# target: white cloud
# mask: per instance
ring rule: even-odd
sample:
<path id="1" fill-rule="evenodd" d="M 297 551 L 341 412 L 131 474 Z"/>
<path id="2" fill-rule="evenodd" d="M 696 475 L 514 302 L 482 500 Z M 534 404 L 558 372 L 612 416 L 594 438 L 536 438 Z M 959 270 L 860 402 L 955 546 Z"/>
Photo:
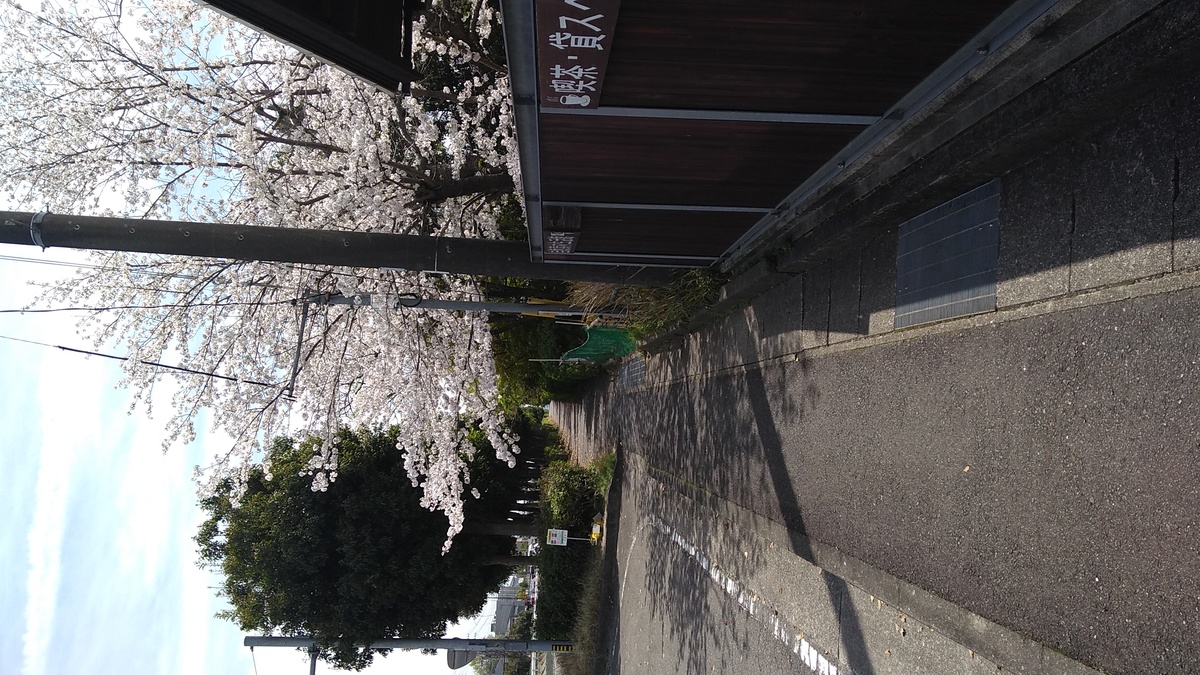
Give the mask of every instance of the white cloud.
<path id="1" fill-rule="evenodd" d="M 196 546 L 192 537 L 205 517 L 194 496 L 196 486 L 187 479 L 180 490 L 186 490 L 188 499 L 182 500 L 187 506 L 184 521 L 184 532 L 176 535 L 176 541 L 181 550 L 178 558 L 183 566 L 180 593 L 182 608 L 180 634 L 186 637 L 178 647 L 176 666 L 171 672 L 187 675 L 204 675 L 214 669 L 209 667 L 210 661 L 220 661 L 231 656 L 244 666 L 249 659 L 248 653 L 237 652 L 242 635 L 232 623 L 215 619 L 214 614 L 227 607 L 215 595 L 214 588 L 222 582 L 217 573 L 197 567 Z M 233 441 L 222 432 L 207 429 L 207 415 L 202 415 L 197 424 L 199 432 L 196 442 L 185 451 L 175 451 L 183 464 L 207 463 L 215 453 L 228 447 Z M 180 476 L 190 476 L 190 472 L 181 469 Z M 228 672 L 234 669 L 217 667 Z"/>
<path id="2" fill-rule="evenodd" d="M 81 453 L 96 447 L 102 409 L 96 405 L 115 379 L 115 375 L 97 364 L 32 345 L 6 343 L 3 356 L 36 365 L 38 381 L 13 383 L 30 391 L 24 415 L 19 419 L 9 419 L 12 424 L 36 425 L 41 435 L 41 447 L 37 448 L 38 462 L 33 514 L 27 536 L 28 564 L 25 615 L 22 650 L 22 672 L 28 675 L 40 675 L 45 672 L 62 574 L 62 552 L 69 500 L 74 482 L 72 473 L 78 465 Z M 62 336 L 73 334 L 73 322 L 67 316 L 49 315 L 32 322 L 29 316 L 7 315 L 3 326 L 5 334 L 45 342 L 61 342 Z M 6 268 L 0 277 L 35 278 L 63 274 L 63 268 L 48 269 L 20 264 L 19 269 Z M 33 290 L 22 284 L 4 284 L 10 291 L 10 307 L 23 305 Z"/>
<path id="3" fill-rule="evenodd" d="M 208 671 L 206 655 L 209 650 L 209 629 L 213 621 L 214 610 L 212 602 L 212 591 L 208 589 L 213 583 L 209 572 L 189 563 L 195 558 L 190 539 L 184 538 L 188 545 L 188 552 L 180 558 L 186 566 L 183 572 L 181 586 L 179 590 L 182 605 L 180 634 L 187 637 L 182 640 L 178 650 L 176 667 L 170 671 L 182 675 L 205 675 Z M 199 517 L 193 522 L 198 525 Z"/>
<path id="4" fill-rule="evenodd" d="M 29 569 L 26 582 L 25 630 L 23 636 L 23 659 L 22 672 L 26 675 L 41 675 L 44 671 L 50 641 L 59 586 L 61 581 L 61 552 L 65 523 L 69 474 L 61 469 L 51 457 L 43 454 L 39 467 L 35 492 L 36 504 L 28 538 Z"/>
<path id="5" fill-rule="evenodd" d="M 43 359 L 39 369 L 40 381 L 30 408 L 41 412 L 37 418 L 42 438 L 35 491 L 35 507 L 27 538 L 29 562 L 23 646 L 23 672 L 29 675 L 39 675 L 44 672 L 61 580 L 62 550 L 73 471 L 81 453 L 96 445 L 95 429 L 99 428 L 100 409 L 77 403 L 96 400 L 104 388 L 103 374 L 95 369 L 59 359 Z"/>
<path id="6" fill-rule="evenodd" d="M 167 551 L 167 543 L 188 539 L 189 515 L 189 498 L 193 492 L 187 455 L 183 448 L 173 448 L 165 454 L 161 452 L 163 431 L 152 421 L 142 417 L 143 413 L 137 411 L 133 417 L 124 416 L 125 428 L 132 432 L 124 435 L 126 448 L 117 449 L 121 456 L 115 459 L 124 466 L 117 495 L 118 527 L 116 534 L 122 569 L 152 583 L 163 574 L 162 562 Z M 168 379 L 156 387 L 152 402 L 156 408 L 169 404 L 174 385 Z M 182 559 L 187 561 L 191 557 L 185 552 Z"/>
<path id="7" fill-rule="evenodd" d="M 194 496 L 195 486 L 190 481 L 182 488 L 187 490 L 189 507 L 186 518 L 185 533 L 176 537 L 181 553 L 178 557 L 184 567 L 182 571 L 180 593 L 182 605 L 180 634 L 186 637 L 178 647 L 176 666 L 171 672 L 187 675 L 204 675 L 212 670 L 232 670 L 228 668 L 209 669 L 210 654 L 229 654 L 236 647 L 231 644 L 209 644 L 213 640 L 225 642 L 237 639 L 236 629 L 232 624 L 213 618 L 222 608 L 213 588 L 221 582 L 214 572 L 197 567 L 196 546 L 192 537 L 205 517 Z M 229 443 L 228 438 L 222 434 L 200 431 L 197 441 L 186 455 L 179 451 L 181 457 L 197 458 L 211 454 L 203 449 L 217 443 Z M 219 655 L 212 660 L 222 660 Z"/>

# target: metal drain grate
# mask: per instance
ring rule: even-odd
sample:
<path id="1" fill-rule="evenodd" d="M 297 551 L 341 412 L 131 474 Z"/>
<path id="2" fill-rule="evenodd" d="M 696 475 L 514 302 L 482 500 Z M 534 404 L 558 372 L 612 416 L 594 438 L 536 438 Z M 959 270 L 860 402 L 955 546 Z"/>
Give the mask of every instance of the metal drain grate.
<path id="1" fill-rule="evenodd" d="M 994 180 L 901 224 L 897 249 L 897 299 L 895 327 L 901 328 L 995 310 L 996 292 L 999 225 L 1000 181 Z"/>
<path id="2" fill-rule="evenodd" d="M 641 387 L 645 382 L 647 369 L 645 356 L 639 354 L 635 354 L 625 359 L 618 372 L 617 385 L 618 391 L 628 391 Z"/>

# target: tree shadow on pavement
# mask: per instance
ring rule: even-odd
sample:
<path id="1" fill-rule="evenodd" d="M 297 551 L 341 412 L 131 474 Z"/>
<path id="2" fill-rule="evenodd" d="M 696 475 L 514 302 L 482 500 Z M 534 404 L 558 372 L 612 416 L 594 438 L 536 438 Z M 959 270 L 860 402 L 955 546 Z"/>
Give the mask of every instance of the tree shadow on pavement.
<path id="1" fill-rule="evenodd" d="M 709 580 L 699 566 L 689 560 L 679 545 L 662 527 L 666 525 L 688 542 L 706 542 L 714 536 L 712 520 L 695 518 L 675 495 L 670 494 L 666 484 L 659 480 L 638 480 L 635 489 L 635 514 L 651 514 L 658 520 L 643 529 L 646 552 L 646 575 L 643 581 L 652 620 L 662 620 L 663 628 L 676 646 L 676 661 L 685 673 L 728 672 L 731 665 L 726 654 L 719 647 L 724 637 L 717 621 L 707 619 L 721 610 L 713 605 Z M 649 443 L 683 447 L 694 447 L 687 431 L 698 427 L 697 410 L 689 406 L 655 404 L 654 397 L 642 392 L 623 407 L 624 414 L 615 416 L 625 421 L 625 435 L 640 430 L 639 446 Z M 685 401 L 693 396 L 690 382 L 681 382 L 665 398 L 669 401 Z"/>
<path id="2" fill-rule="evenodd" d="M 730 537 L 727 523 L 714 520 L 712 513 L 679 513 L 678 498 L 669 498 L 666 491 L 714 495 L 787 525 L 792 553 L 811 563 L 817 562 L 805 530 L 803 512 L 776 419 L 797 420 L 818 403 L 820 392 L 808 381 L 809 363 L 803 358 L 765 370 L 754 366 L 701 377 L 687 377 L 693 369 L 704 371 L 710 359 L 686 348 L 659 357 L 657 385 L 621 393 L 613 387 L 591 393 L 574 413 L 574 434 L 586 434 L 587 442 L 609 448 L 620 441 L 624 448 L 641 456 L 659 480 L 644 480 L 628 487 L 635 491 L 636 513 L 657 515 L 679 528 L 680 534 L 696 544 Z M 727 621 L 697 621 L 697 617 L 715 613 L 709 591 L 714 581 L 667 536 L 657 532 L 645 540 L 648 547 L 646 590 L 655 616 L 661 616 L 678 647 L 679 666 L 693 674 L 722 668 L 721 655 L 711 647 L 731 639 Z M 842 658 L 856 675 L 874 674 L 857 615 L 853 613 L 845 580 L 823 572 L 828 601 L 839 621 Z M 708 330 L 703 336 L 704 352 L 724 350 L 754 364 L 758 352 L 739 330 Z M 723 557 L 735 567 L 726 571 L 734 578 L 746 578 L 764 563 L 749 544 L 741 554 Z M 803 448 L 789 448 L 786 453 L 803 458 Z"/>
<path id="3" fill-rule="evenodd" d="M 666 391 L 627 392 L 595 391 L 578 405 L 555 404 L 554 418 L 566 423 L 563 432 L 572 447 L 622 447 L 620 509 L 635 516 L 625 526 L 635 528 L 624 536 L 635 539 L 639 557 L 645 557 L 645 577 L 636 592 L 638 599 L 624 608 L 621 604 L 621 587 L 626 559 L 611 560 L 609 605 L 614 613 L 611 623 L 611 659 L 606 672 L 621 673 L 621 636 L 632 641 L 676 645 L 673 657 L 683 673 L 730 672 L 737 660 L 722 648 L 734 638 L 733 627 L 736 616 L 728 616 L 727 601 L 717 607 L 710 577 L 671 535 L 700 546 L 720 539 L 722 524 L 702 516 L 673 487 L 704 485 L 695 476 L 706 469 L 696 464 L 697 430 L 708 427 L 698 416 L 713 411 L 680 404 L 701 395 L 695 383 L 684 381 L 671 384 Z M 643 459 L 648 447 L 674 449 L 669 452 L 671 463 L 656 454 L 650 467 L 667 466 L 671 472 L 631 479 L 630 450 Z M 749 576 L 761 563 L 761 552 L 745 547 L 745 555 L 729 556 L 723 571 L 733 578 Z M 634 620 L 621 614 L 635 612 L 640 603 L 650 614 Z M 615 542 L 617 533 L 610 529 L 606 536 Z M 685 463 L 685 472 L 671 462 Z M 640 655 L 629 653 L 626 661 Z M 651 514 L 659 520 L 651 522 L 648 518 Z M 653 655 L 660 656 L 657 644 Z"/>
<path id="4" fill-rule="evenodd" d="M 808 539 L 804 534 L 803 515 L 783 453 L 783 442 L 777 429 L 766 384 L 761 369 L 752 369 L 746 373 L 748 404 L 753 414 L 764 457 L 781 513 L 788 528 L 792 553 L 813 564 L 818 564 Z M 822 576 L 830 603 L 837 617 L 845 661 L 855 675 L 873 675 L 875 671 L 871 663 L 858 617 L 848 599 L 847 581 L 822 569 Z M 803 409 L 788 404 L 785 398 L 784 415 L 803 415 Z M 808 361 L 802 358 L 798 363 L 799 376 L 804 379 L 808 369 Z M 808 397 L 817 398 L 818 392 L 810 385 L 806 390 Z"/>
<path id="5" fill-rule="evenodd" d="M 762 552 L 750 543 L 731 544 L 738 536 L 701 504 L 707 496 L 716 496 L 788 526 L 791 549 L 794 554 L 813 564 L 816 560 L 805 533 L 803 515 L 776 422 L 777 418 L 796 420 L 814 406 L 821 395 L 807 379 L 809 364 L 804 359 L 763 370 L 753 366 L 702 377 L 679 377 L 707 359 L 687 347 L 672 354 L 669 369 L 674 377 L 661 378 L 658 385 L 620 393 L 613 387 L 591 393 L 573 413 L 574 442 L 613 447 L 617 442 L 643 459 L 654 479 L 627 484 L 626 506 L 642 514 L 654 514 L 671 525 L 679 536 L 698 547 L 721 541 L 728 550 L 712 553 L 730 568 L 721 570 L 734 579 L 747 578 L 766 563 Z M 652 615 L 661 620 L 676 646 L 678 663 L 685 672 L 720 672 L 731 665 L 722 646 L 735 639 L 730 617 L 723 616 L 728 601 L 714 607 L 713 579 L 668 533 L 645 527 L 643 541 L 647 549 L 645 589 Z M 859 675 L 875 673 L 862 638 L 861 626 L 848 601 L 845 580 L 824 572 L 823 577 L 830 606 L 838 618 L 843 660 Z M 720 336 L 707 335 L 707 348 L 719 348 Z M 736 335 L 724 348 L 739 351 Z"/>
<path id="6" fill-rule="evenodd" d="M 651 391 L 596 394 L 580 416 L 595 437 L 627 438 L 629 448 L 686 480 L 791 528 L 795 554 L 812 557 L 805 533 L 982 615 L 1080 659 L 1132 672 L 1143 633 L 1130 633 L 1122 623 L 1091 620 L 1114 608 L 1114 597 L 1140 597 L 1119 609 L 1168 648 L 1156 650 L 1180 672 L 1194 672 L 1195 650 L 1186 649 L 1178 621 L 1194 615 L 1196 575 L 1175 575 L 1145 551 L 1170 551 L 1162 560 L 1196 555 L 1175 538 L 1195 522 L 1190 485 L 1193 416 L 1175 415 L 1176 406 L 1192 397 L 1191 383 L 1193 358 L 1161 358 L 1153 345 L 1188 344 L 1195 332 L 1181 326 L 1194 315 L 1194 299 L 1130 300 L 1073 312 L 1095 316 L 1087 325 L 1064 312 L 946 336 L 929 336 L 813 360 L 812 374 L 827 388 L 827 398 L 815 413 L 804 389 L 807 363 L 789 360 L 806 349 L 891 331 L 895 294 L 896 226 L 921 208 L 885 223 L 888 232 L 832 260 L 814 259 L 804 274 L 759 295 L 752 305 L 686 338 L 684 347 L 652 358 Z M 998 270 L 1000 305 L 1018 306 L 1151 273 L 1194 270 L 1200 259 L 1200 182 L 1192 179 L 1200 157 L 1197 135 L 1178 125 L 1200 108 L 1200 87 L 1192 84 L 1091 135 L 1076 139 L 1003 176 Z M 842 619 L 847 658 L 858 672 L 871 664 L 865 653 L 857 654 L 854 616 Z M 830 273 L 828 288 L 816 277 L 829 266 L 860 270 L 857 291 Z M 1136 398 L 1130 374 L 1105 375 L 1098 366 L 1109 361 L 1155 385 Z M 1149 528 L 1133 517 L 1120 529 L 1124 508 L 1142 508 L 1167 524 Z M 1095 541 L 1153 542 L 1116 556 Z M 857 306 L 857 324 L 819 312 L 823 302 L 850 317 Z M 843 590 L 831 579 L 829 603 L 844 612 Z M 900 397 L 878 393 L 898 382 L 918 383 Z M 971 546 L 942 544 L 965 534 L 976 537 Z M 860 495 L 837 494 L 836 484 L 862 487 Z M 1158 585 L 1162 572 L 1184 584 Z M 821 434 L 811 447 L 799 433 Z M 944 528 L 950 516 L 960 529 Z"/>

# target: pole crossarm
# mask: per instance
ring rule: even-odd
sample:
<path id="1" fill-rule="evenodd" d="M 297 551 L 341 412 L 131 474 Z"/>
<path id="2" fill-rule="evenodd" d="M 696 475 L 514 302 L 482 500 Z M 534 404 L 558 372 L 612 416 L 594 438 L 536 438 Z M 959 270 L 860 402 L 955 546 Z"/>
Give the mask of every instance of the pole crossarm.
<path id="1" fill-rule="evenodd" d="M 527 244 L 500 240 L 425 236 L 385 233 L 254 226 L 247 225 L 0 211 L 0 243 L 175 255 L 212 258 L 369 268 L 384 268 L 501 277 L 602 282 L 660 286 L 669 282 L 670 270 L 617 265 L 607 266 L 535 263 L 530 260 Z"/>

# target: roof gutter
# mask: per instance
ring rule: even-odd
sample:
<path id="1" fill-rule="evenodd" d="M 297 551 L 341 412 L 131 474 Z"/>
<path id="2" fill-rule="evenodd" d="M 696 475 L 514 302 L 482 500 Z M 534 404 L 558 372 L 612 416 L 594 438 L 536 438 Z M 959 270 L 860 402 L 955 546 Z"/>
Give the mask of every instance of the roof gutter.
<path id="1" fill-rule="evenodd" d="M 535 15 L 533 0 L 500 0 L 510 83 L 512 92 L 522 187 L 528 226 L 530 257 L 533 262 L 543 262 L 543 240 L 540 162 L 540 134 L 538 124 L 538 107 Z"/>

